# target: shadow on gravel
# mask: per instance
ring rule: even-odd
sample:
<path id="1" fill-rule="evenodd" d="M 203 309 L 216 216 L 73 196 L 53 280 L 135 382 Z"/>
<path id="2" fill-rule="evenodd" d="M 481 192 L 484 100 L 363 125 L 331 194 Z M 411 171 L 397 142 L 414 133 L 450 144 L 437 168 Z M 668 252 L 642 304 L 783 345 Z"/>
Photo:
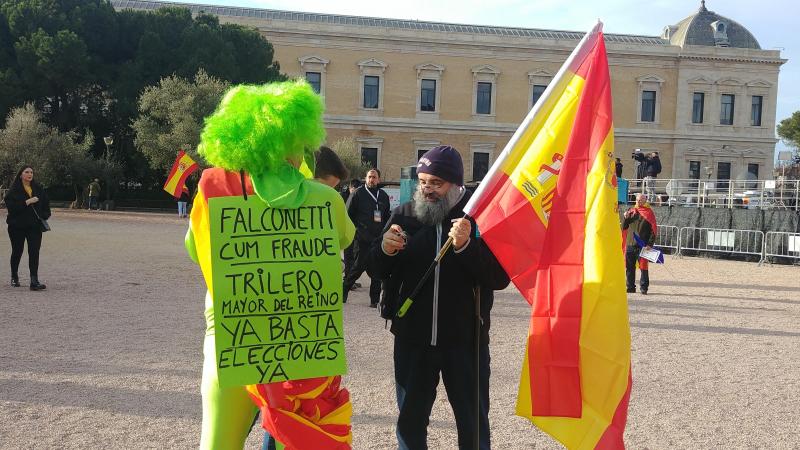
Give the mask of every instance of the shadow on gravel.
<path id="1" fill-rule="evenodd" d="M 46 374 L 71 374 L 80 375 L 91 374 L 114 375 L 128 375 L 169 376 L 184 377 L 195 380 L 202 374 L 200 364 L 196 370 L 165 368 L 140 367 L 82 362 L 66 361 L 58 361 L 50 359 L 35 360 L 5 356 L 0 356 L 0 364 L 5 369 L 16 371 L 28 371 Z"/>
<path id="2" fill-rule="evenodd" d="M 397 421 L 397 416 L 376 414 L 358 414 L 354 413 L 352 417 L 352 425 L 361 424 L 380 424 L 394 426 Z M 431 420 L 429 426 L 429 427 L 447 429 L 455 429 L 455 422 Z"/>
<path id="3" fill-rule="evenodd" d="M 800 337 L 800 332 L 790 332 L 775 330 L 753 329 L 748 328 L 722 327 L 695 325 L 667 324 L 643 323 L 631 322 L 631 328 L 657 329 L 681 331 L 700 332 L 744 335 L 767 336 L 792 337 Z"/>
<path id="4" fill-rule="evenodd" d="M 629 299 L 629 307 L 638 306 L 642 307 L 647 306 L 676 309 L 693 309 L 707 311 L 715 311 L 722 312 L 731 311 L 752 312 L 770 311 L 783 312 L 787 309 L 777 308 L 755 307 L 733 306 L 702 303 L 684 303 L 665 301 L 644 300 L 643 298 L 639 297 L 634 299 Z"/>
<path id="5" fill-rule="evenodd" d="M 688 281 L 663 281 L 651 282 L 650 285 L 663 286 L 674 286 L 697 287 L 707 288 L 712 287 L 730 289 L 742 289 L 751 290 L 756 289 L 761 291 L 792 292 L 798 291 L 799 287 L 797 286 L 782 286 L 760 285 L 743 285 L 739 284 L 717 283 L 698 282 Z"/>
<path id="6" fill-rule="evenodd" d="M 43 408 L 51 407 L 72 407 L 106 411 L 117 413 L 156 418 L 170 417 L 196 419 L 201 419 L 201 395 L 197 394 L 169 391 L 146 391 L 121 388 L 108 388 L 89 386 L 68 382 L 50 383 L 27 380 L 0 380 L 0 402 L 7 401 L 37 405 Z"/>
<path id="7" fill-rule="evenodd" d="M 639 309 L 633 309 L 632 307 L 629 311 L 630 314 L 640 314 L 655 315 L 661 317 L 670 317 L 689 318 L 693 319 L 702 318 L 710 318 L 711 316 L 696 314 L 698 315 L 680 314 L 673 314 L 661 312 L 657 312 Z"/>
<path id="8" fill-rule="evenodd" d="M 730 300 L 742 300 L 764 302 L 770 303 L 791 304 L 800 304 L 800 301 L 795 300 L 781 299 L 777 299 L 754 297 L 739 297 L 723 296 L 703 294 L 702 297 L 705 298 L 712 298 Z M 668 295 L 671 297 L 697 297 L 696 295 L 690 294 L 685 294 L 673 293 Z M 796 290 L 800 291 L 800 287 Z"/>

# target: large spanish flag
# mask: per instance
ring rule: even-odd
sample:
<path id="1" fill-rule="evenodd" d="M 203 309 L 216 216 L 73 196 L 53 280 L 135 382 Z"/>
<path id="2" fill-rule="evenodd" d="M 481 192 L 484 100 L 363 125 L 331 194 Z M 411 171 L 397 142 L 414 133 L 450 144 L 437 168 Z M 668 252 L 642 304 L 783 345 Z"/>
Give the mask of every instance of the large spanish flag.
<path id="1" fill-rule="evenodd" d="M 180 150 L 174 163 L 168 175 L 163 189 L 176 198 L 180 198 L 181 194 L 185 185 L 186 178 L 192 173 L 198 169 L 198 164 L 187 154 L 182 150 Z"/>
<path id="2" fill-rule="evenodd" d="M 612 102 L 608 67 L 601 22 L 582 39 L 503 151 L 464 211 L 478 222 L 483 237 L 531 307 L 531 319 L 518 395 L 517 412 L 571 449 L 624 448 L 623 434 L 631 385 L 630 360 L 630 335 L 624 279 L 624 264 L 619 249 L 621 245 L 613 151 Z"/>

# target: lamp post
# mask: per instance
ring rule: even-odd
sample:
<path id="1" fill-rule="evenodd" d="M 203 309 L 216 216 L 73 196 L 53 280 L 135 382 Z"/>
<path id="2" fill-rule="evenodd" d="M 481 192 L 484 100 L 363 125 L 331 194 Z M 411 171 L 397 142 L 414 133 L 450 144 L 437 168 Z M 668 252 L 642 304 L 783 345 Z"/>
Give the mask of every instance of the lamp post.
<path id="1" fill-rule="evenodd" d="M 104 142 L 106 146 L 106 152 L 105 159 L 108 160 L 109 158 L 110 152 L 109 148 L 113 143 L 113 137 L 114 136 L 110 135 L 103 138 Z"/>
<path id="2" fill-rule="evenodd" d="M 105 142 L 106 147 L 105 160 L 108 164 L 111 158 L 110 151 L 110 146 L 114 143 L 113 135 L 110 135 L 103 138 L 104 144 Z M 112 194 L 111 189 L 111 184 L 109 180 L 106 180 L 108 184 L 108 191 L 106 197 L 107 201 L 106 202 L 106 209 L 113 209 L 113 205 L 111 195 Z"/>

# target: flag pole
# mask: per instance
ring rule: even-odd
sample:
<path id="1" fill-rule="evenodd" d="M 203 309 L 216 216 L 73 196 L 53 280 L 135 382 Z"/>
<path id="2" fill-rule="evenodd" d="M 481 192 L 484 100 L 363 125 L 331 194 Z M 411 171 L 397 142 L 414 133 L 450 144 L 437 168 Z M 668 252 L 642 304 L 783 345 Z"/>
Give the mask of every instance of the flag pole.
<path id="1" fill-rule="evenodd" d="M 419 281 L 412 292 L 403 303 L 401 307 L 397 310 L 396 316 L 399 318 L 403 318 L 413 303 L 413 299 L 418 295 L 420 290 L 442 258 L 452 245 L 453 239 L 452 237 L 448 237 L 447 241 L 443 245 L 437 255 L 431 263 L 423 276 Z"/>

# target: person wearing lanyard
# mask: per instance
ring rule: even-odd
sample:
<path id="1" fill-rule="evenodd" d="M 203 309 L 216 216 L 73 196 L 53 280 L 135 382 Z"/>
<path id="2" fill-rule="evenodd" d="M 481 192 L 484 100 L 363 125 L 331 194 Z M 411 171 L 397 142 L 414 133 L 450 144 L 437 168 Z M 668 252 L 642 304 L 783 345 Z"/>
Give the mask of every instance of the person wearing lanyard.
<path id="1" fill-rule="evenodd" d="M 353 243 L 355 256 L 355 260 L 348 273 L 345 274 L 343 285 L 343 301 L 346 302 L 350 290 L 361 275 L 366 269 L 369 251 L 374 241 L 381 236 L 382 231 L 390 216 L 390 206 L 388 194 L 378 187 L 380 180 L 380 170 L 373 168 L 367 172 L 364 185 L 351 194 L 347 202 L 347 208 L 349 216 L 356 227 L 356 235 Z M 369 294 L 370 298 L 370 307 L 376 308 L 379 300 L 381 288 L 380 280 L 371 278 Z"/>

